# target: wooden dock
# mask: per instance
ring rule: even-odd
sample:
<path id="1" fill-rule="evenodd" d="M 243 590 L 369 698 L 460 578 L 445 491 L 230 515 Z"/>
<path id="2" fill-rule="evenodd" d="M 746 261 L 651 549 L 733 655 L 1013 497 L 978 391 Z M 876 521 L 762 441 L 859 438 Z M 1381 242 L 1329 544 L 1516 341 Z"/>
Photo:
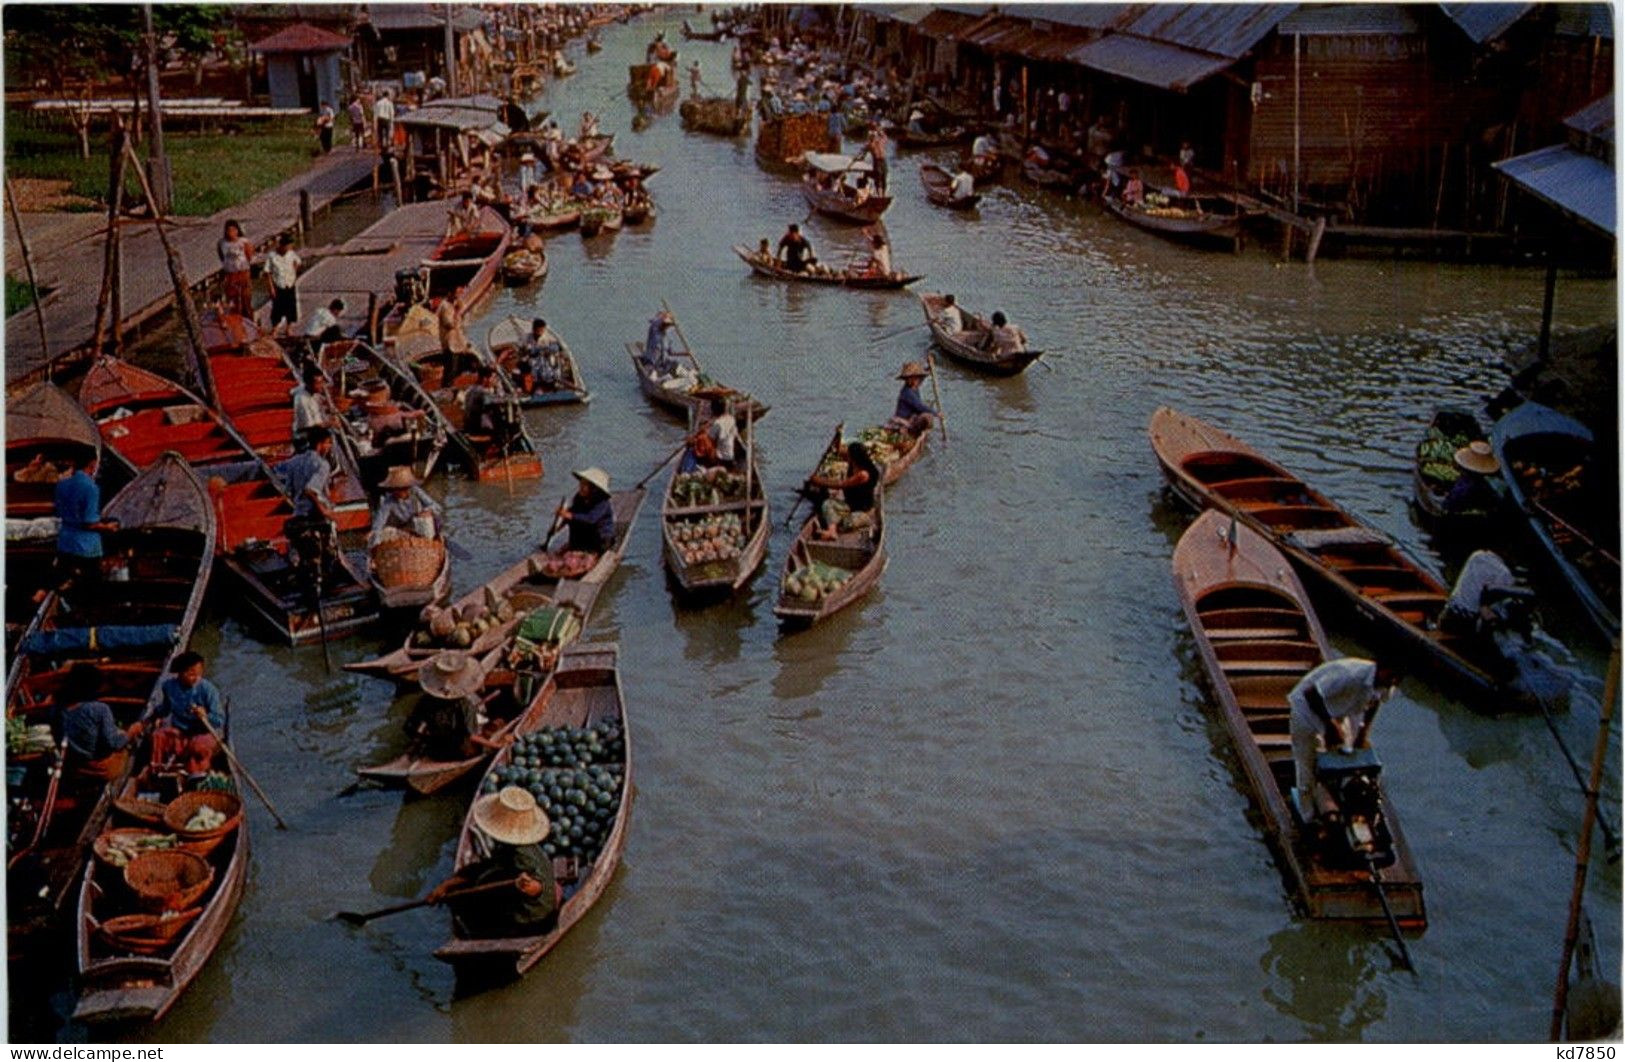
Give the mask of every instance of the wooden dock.
<path id="1" fill-rule="evenodd" d="M 41 304 L 50 347 L 42 348 L 32 308 L 9 318 L 5 332 L 5 366 L 7 391 L 27 386 L 65 369 L 91 354 L 104 252 L 105 227 L 94 235 L 62 247 L 43 248 L 31 242 L 41 286 L 51 290 Z M 166 221 L 166 229 L 182 261 L 194 291 L 206 289 L 219 273 L 217 246 L 226 218 L 239 219 L 246 236 L 262 249 L 272 245 L 276 236 L 299 225 L 302 194 L 307 194 L 311 214 L 327 209 L 346 192 L 372 181 L 377 155 L 339 150 L 315 161 L 309 170 L 243 204 L 207 218 L 181 218 Z M 128 311 L 118 326 L 124 336 L 134 332 L 173 305 L 174 293 L 160 241 L 150 221 L 126 220 L 123 224 L 123 275 L 122 304 Z"/>

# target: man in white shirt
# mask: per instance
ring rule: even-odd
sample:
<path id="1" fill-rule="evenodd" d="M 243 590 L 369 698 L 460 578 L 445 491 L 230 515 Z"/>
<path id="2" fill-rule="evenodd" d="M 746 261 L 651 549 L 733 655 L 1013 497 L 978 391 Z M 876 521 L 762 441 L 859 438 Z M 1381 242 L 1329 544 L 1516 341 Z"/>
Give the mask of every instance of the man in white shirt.
<path id="1" fill-rule="evenodd" d="M 345 303 L 340 299 L 333 299 L 327 307 L 319 308 L 306 321 L 301 330 L 301 334 L 312 343 L 317 345 L 343 338 L 341 327 L 338 322 L 338 315 L 345 310 Z"/>
<path id="2" fill-rule="evenodd" d="M 387 90 L 379 96 L 374 105 L 374 115 L 377 125 L 377 142 L 381 153 L 388 153 L 393 140 L 393 130 L 395 118 L 395 105 Z"/>
<path id="3" fill-rule="evenodd" d="M 708 427 L 707 432 L 715 446 L 717 462 L 731 467 L 735 462 L 740 441 L 736 420 L 729 410 L 725 399 L 718 397 L 711 400 L 712 419 Z"/>
<path id="4" fill-rule="evenodd" d="M 1491 618 L 1485 596 L 1487 591 L 1516 588 L 1517 583 L 1514 575 L 1498 555 L 1491 550 L 1478 550 L 1471 554 L 1462 568 L 1440 619 L 1441 628 L 1465 633 L 1478 631 L 1484 620 Z"/>
<path id="5" fill-rule="evenodd" d="M 938 312 L 938 319 L 943 329 L 951 334 L 956 334 L 963 331 L 963 319 L 961 309 L 957 306 L 955 294 L 949 293 L 944 295 L 943 305 Z"/>
<path id="6" fill-rule="evenodd" d="M 327 379 L 315 365 L 308 363 L 304 370 L 302 384 L 291 391 L 293 414 L 293 434 L 296 446 L 303 448 L 307 444 L 309 429 L 320 426 L 327 427 L 328 417 L 321 398 L 327 391 Z"/>
<path id="7" fill-rule="evenodd" d="M 1304 676 L 1287 695 L 1291 710 L 1289 726 L 1295 769 L 1295 792 L 1299 813 L 1306 823 L 1314 818 L 1317 812 L 1315 763 L 1317 753 L 1336 746 L 1346 750 L 1369 747 L 1370 720 L 1376 708 L 1391 695 L 1398 677 L 1391 671 L 1367 659 L 1345 657 L 1324 662 Z"/>
<path id="8" fill-rule="evenodd" d="M 296 285 L 298 271 L 303 261 L 294 249 L 291 236 L 284 234 L 279 237 L 276 250 L 267 255 L 265 273 L 271 298 L 270 326 L 273 335 L 278 334 L 284 324 L 290 329 L 297 322 L 299 315 Z"/>
<path id="9" fill-rule="evenodd" d="M 974 179 L 971 174 L 962 169 L 954 173 L 950 186 L 950 194 L 953 199 L 963 199 L 972 195 L 974 191 Z"/>

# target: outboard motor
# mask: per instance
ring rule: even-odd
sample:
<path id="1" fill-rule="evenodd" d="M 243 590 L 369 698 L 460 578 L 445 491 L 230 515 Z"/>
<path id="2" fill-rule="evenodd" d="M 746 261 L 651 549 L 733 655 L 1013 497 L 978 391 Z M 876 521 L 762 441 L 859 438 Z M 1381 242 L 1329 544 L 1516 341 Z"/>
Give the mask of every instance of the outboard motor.
<path id="1" fill-rule="evenodd" d="M 419 267 L 409 267 L 396 270 L 395 275 L 395 294 L 397 301 L 406 306 L 418 305 L 427 301 L 429 288 L 427 271 Z"/>
<path id="2" fill-rule="evenodd" d="M 1382 767 L 1373 749 L 1358 748 L 1349 751 L 1333 750 L 1320 753 L 1316 761 L 1318 821 L 1326 826 L 1326 845 L 1334 861 L 1364 870 L 1368 864 L 1383 867 L 1394 863 L 1393 840 L 1382 811 L 1379 779 Z"/>

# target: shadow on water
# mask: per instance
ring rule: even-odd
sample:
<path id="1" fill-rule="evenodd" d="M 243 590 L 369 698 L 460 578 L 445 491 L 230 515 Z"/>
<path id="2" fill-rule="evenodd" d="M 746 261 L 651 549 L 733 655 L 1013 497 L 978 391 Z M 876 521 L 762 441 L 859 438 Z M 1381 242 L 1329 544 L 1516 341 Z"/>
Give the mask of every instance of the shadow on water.
<path id="1" fill-rule="evenodd" d="M 448 846 L 446 839 L 458 836 L 472 790 L 473 780 L 466 778 L 446 790 L 428 797 L 391 790 L 388 795 L 401 801 L 386 844 L 377 853 L 367 877 L 375 894 L 409 900 L 418 897 L 439 881 L 434 874 L 439 859 Z"/>
<path id="2" fill-rule="evenodd" d="M 1269 978 L 1261 997 L 1281 1014 L 1294 1020 L 1293 1030 L 1316 1042 L 1359 1042 L 1387 1016 L 1388 998 L 1380 977 L 1393 964 L 1381 941 L 1354 936 L 1364 928 L 1309 921 L 1300 921 L 1269 936 L 1269 950 L 1259 958 L 1259 966 Z"/>

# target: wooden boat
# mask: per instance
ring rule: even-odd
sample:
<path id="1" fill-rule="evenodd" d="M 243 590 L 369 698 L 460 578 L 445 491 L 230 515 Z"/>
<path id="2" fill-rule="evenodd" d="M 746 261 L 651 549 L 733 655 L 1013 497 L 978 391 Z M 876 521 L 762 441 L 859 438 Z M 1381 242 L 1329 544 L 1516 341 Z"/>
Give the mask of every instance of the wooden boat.
<path id="1" fill-rule="evenodd" d="M 1534 535 L 1598 629 L 1609 639 L 1617 639 L 1620 632 L 1619 502 L 1617 464 L 1595 446 L 1592 434 L 1583 424 L 1539 403 L 1525 402 L 1502 417 L 1491 430 L 1490 440 L 1512 498 L 1523 512 Z"/>
<path id="2" fill-rule="evenodd" d="M 103 699 L 124 727 L 142 714 L 177 653 L 187 644 L 205 597 L 216 547 L 215 507 L 207 489 L 179 454 L 167 453 L 156 458 L 104 507 L 104 517 L 120 521 L 119 530 L 103 533 L 104 550 L 114 567 L 102 581 L 50 593 L 36 612 L 11 663 L 7 683 L 7 715 L 32 724 L 46 724 L 58 690 L 71 667 L 82 660 L 96 663 L 103 671 Z M 49 921 L 66 903 L 96 835 L 109 815 L 111 797 L 124 776 L 98 781 L 66 775 L 36 844 L 9 872 L 10 926 L 15 935 Z M 11 752 L 7 758 L 11 860 L 16 860 L 35 833 L 45 808 L 54 756 Z"/>
<path id="3" fill-rule="evenodd" d="M 104 357 L 91 367 L 80 389 L 80 403 L 97 421 L 107 449 L 133 470 L 144 467 L 165 450 L 174 449 L 207 479 L 218 522 L 216 545 L 226 571 L 247 591 L 242 599 L 284 640 L 294 645 L 346 635 L 378 618 L 371 592 L 353 562 L 340 551 L 329 557 L 320 589 L 313 587 L 290 561 L 284 528 L 294 508 L 267 465 L 242 438 L 196 396 L 168 380 L 117 359 Z"/>
<path id="4" fill-rule="evenodd" d="M 583 238 L 590 238 L 600 235 L 614 234 L 623 227 L 623 213 L 618 207 L 592 206 L 583 210 L 580 222 L 580 231 Z"/>
<path id="5" fill-rule="evenodd" d="M 813 625 L 866 595 L 876 585 L 888 562 L 884 544 L 883 485 L 878 487 L 870 527 L 841 533 L 834 541 L 819 540 L 815 534 L 820 524 L 816 510 L 808 516 L 786 556 L 774 610 L 784 630 L 800 629 Z M 821 572 L 840 572 L 838 585 L 825 589 L 808 587 L 807 581 Z M 842 429 L 839 425 L 820 465 L 830 456 L 842 453 Z"/>
<path id="6" fill-rule="evenodd" d="M 855 441 L 863 442 L 883 474 L 882 485 L 890 487 L 922 456 L 928 432 L 915 436 L 905 431 L 897 431 L 883 425 L 862 429 Z M 845 457 L 826 456 L 822 469 L 827 469 L 829 475 L 845 475 Z"/>
<path id="7" fill-rule="evenodd" d="M 805 153 L 820 151 L 827 141 L 827 116 L 815 114 L 785 115 L 774 118 L 764 118 L 759 125 L 754 154 L 758 164 L 775 171 L 800 170 Z"/>
<path id="8" fill-rule="evenodd" d="M 1446 510 L 1446 499 L 1462 473 L 1454 462 L 1454 454 L 1463 447 L 1487 437 L 1475 414 L 1463 409 L 1441 408 L 1435 412 L 1427 432 L 1417 445 L 1413 461 L 1413 501 L 1423 523 L 1431 528 L 1469 539 L 1478 539 L 1491 532 L 1497 521 L 1499 507 L 1453 512 Z M 1499 481 L 1486 480 L 1494 486 Z"/>
<path id="9" fill-rule="evenodd" d="M 582 217 L 582 206 L 579 202 L 571 200 L 545 210 L 533 210 L 526 214 L 526 218 L 534 229 L 554 232 L 567 230 L 579 224 Z"/>
<path id="10" fill-rule="evenodd" d="M 1043 355 L 1044 351 L 1031 349 L 1002 354 L 982 348 L 991 327 L 987 321 L 961 308 L 963 322 L 967 327 L 962 331 L 950 332 L 940 324 L 939 315 L 944 304 L 943 297 L 937 293 L 918 293 L 933 340 L 937 347 L 954 359 L 978 369 L 996 375 L 1016 375 Z"/>
<path id="11" fill-rule="evenodd" d="M 741 475 L 718 470 L 685 474 L 675 465 L 667 486 L 661 513 L 663 556 L 678 590 L 689 595 L 735 592 L 753 576 L 764 558 L 771 525 L 768 502 L 753 446 L 747 441 L 745 470 Z M 718 484 L 719 501 L 700 500 L 707 484 Z M 723 472 L 720 485 L 715 473 Z M 746 437 L 753 434 L 747 425 Z"/>
<path id="12" fill-rule="evenodd" d="M 467 615 L 472 607 L 525 594 L 534 599 L 522 605 L 527 609 L 544 605 L 575 608 L 585 626 L 597 597 L 618 567 L 646 496 L 646 488 L 610 493 L 616 528 L 615 541 L 585 573 L 570 579 L 548 574 L 554 559 L 564 552 L 568 532 L 561 531 L 490 580 L 454 601 L 447 609 L 455 615 Z M 414 683 L 422 663 L 448 647 L 462 648 L 480 659 L 505 644 L 520 620 L 511 618 L 474 637 L 467 646 L 453 646 L 430 639 L 427 630 L 409 635 L 399 649 L 377 658 L 344 664 L 344 669 Z"/>
<path id="13" fill-rule="evenodd" d="M 565 651 L 553 679 L 553 689 L 540 710 L 515 732 L 516 739 L 548 727 L 612 725 L 622 740 L 610 746 L 621 749 L 608 769 L 619 775 L 618 799 L 601 847 L 584 859 L 567 854 L 554 857 L 555 876 L 563 895 L 555 927 L 541 936 L 482 938 L 465 935 L 462 926 L 453 918 L 451 937 L 434 955 L 454 967 L 461 987 L 511 980 L 522 975 L 541 960 L 599 899 L 616 870 L 625 844 L 634 780 L 631 736 L 619 679 L 618 648 L 614 643 L 579 644 Z M 454 864 L 459 870 L 479 860 L 483 844 L 470 809 L 459 839 Z M 495 792 L 498 777 L 512 758 L 512 744 L 497 753 L 480 789 Z"/>
<path id="14" fill-rule="evenodd" d="M 861 202 L 857 200 L 855 187 L 851 183 L 852 175 L 868 176 L 873 170 L 868 161 L 842 155 L 808 151 L 804 157 L 805 167 L 801 182 L 802 194 L 812 210 L 836 220 L 855 224 L 872 225 L 878 221 L 892 203 L 891 196 L 877 193 L 867 195 Z M 824 187 L 819 181 L 831 182 L 834 187 Z"/>
<path id="15" fill-rule="evenodd" d="M 475 308 L 493 288 L 511 244 L 512 230 L 506 219 L 492 207 L 484 206 L 481 213 L 481 230 L 477 233 L 445 237 L 421 266 L 431 271 L 427 298 L 434 300 L 451 295 L 459 286 L 465 289 L 460 304 L 466 316 L 471 316 Z M 401 318 L 393 313 L 385 325 L 385 335 L 391 334 L 392 328 Z"/>
<path id="16" fill-rule="evenodd" d="M 245 316 L 210 312 L 202 320 L 204 344 L 218 412 L 268 465 L 290 458 L 296 451 L 293 429 L 292 392 L 301 381 L 278 341 L 262 335 L 256 324 Z M 338 437 L 332 451 L 333 472 L 328 494 L 339 533 L 366 531 L 371 521 L 369 501 L 356 456 L 347 436 Z"/>
<path id="17" fill-rule="evenodd" d="M 1266 538 L 1245 525 L 1232 527 L 1231 517 L 1210 509 L 1195 521 L 1177 544 L 1173 558 L 1174 580 L 1224 724 L 1289 887 L 1309 917 L 1387 923 L 1372 876 L 1374 872 L 1396 920 L 1403 928 L 1422 929 L 1427 924 L 1422 884 L 1388 794 L 1382 788 L 1372 832 L 1390 841 L 1381 847 L 1392 860 L 1374 871 L 1345 842 L 1317 836 L 1298 821 L 1290 801 L 1295 779 L 1287 695 L 1304 675 L 1334 655 L 1306 593 L 1284 558 Z"/>
<path id="18" fill-rule="evenodd" d="M 721 41 L 726 35 L 726 30 L 720 28 L 709 31 L 698 31 L 691 28 L 688 22 L 685 18 L 681 24 L 681 32 L 684 39 L 712 42 Z"/>
<path id="19" fill-rule="evenodd" d="M 705 375 L 691 351 L 671 351 L 674 358 L 688 357 L 694 365 L 697 374 L 693 379 L 693 386 L 686 390 L 679 387 L 666 387 L 645 369 L 641 357 L 644 347 L 642 340 L 626 344 L 642 393 L 653 403 L 681 416 L 688 421 L 707 413 L 711 399 L 718 397 L 727 399 L 739 416 L 759 420 L 770 408 L 745 394 L 714 381 Z"/>
<path id="20" fill-rule="evenodd" d="M 601 51 L 603 47 L 602 43 L 597 37 L 591 37 L 585 43 L 585 49 L 588 54 L 595 54 Z"/>
<path id="21" fill-rule="evenodd" d="M 1187 242 L 1218 242 L 1235 251 L 1241 250 L 1244 215 L 1233 200 L 1222 196 L 1194 196 L 1169 198 L 1167 204 L 1127 203 L 1119 196 L 1104 196 L 1101 203 L 1114 215 L 1138 227 L 1166 237 Z"/>
<path id="22" fill-rule="evenodd" d="M 892 128 L 889 134 L 900 148 L 923 149 L 942 147 L 960 143 L 966 139 L 968 132 L 964 126 L 953 125 L 934 131 L 913 131 L 905 125 Z"/>
<path id="23" fill-rule="evenodd" d="M 652 220 L 656 213 L 652 203 L 646 196 L 637 200 L 629 201 L 622 212 L 623 221 L 627 225 L 640 225 Z"/>
<path id="24" fill-rule="evenodd" d="M 1211 507 L 1229 513 L 1273 542 L 1307 577 L 1339 595 L 1378 631 L 1448 680 L 1481 697 L 1496 697 L 1504 663 L 1491 645 L 1438 629 L 1438 620 L 1450 593 L 1439 579 L 1401 551 L 1388 536 L 1360 522 L 1279 465 L 1219 428 L 1163 406 L 1152 414 L 1149 431 L 1153 449 L 1174 492 L 1195 508 Z"/>
<path id="25" fill-rule="evenodd" d="M 549 262 L 544 252 L 522 248 L 509 252 L 503 261 L 502 274 L 504 283 L 510 286 L 521 286 L 545 279 L 549 269 Z"/>
<path id="26" fill-rule="evenodd" d="M 675 100 L 681 90 L 677 77 L 678 61 L 674 52 L 665 78 L 652 90 L 649 86 L 650 67 L 654 64 L 630 64 L 627 94 L 633 102 L 646 103 L 658 108 Z"/>
<path id="27" fill-rule="evenodd" d="M 933 163 L 924 163 L 920 168 L 920 175 L 928 200 L 933 204 L 947 209 L 963 211 L 975 208 L 980 201 L 982 195 L 976 193 L 956 198 L 951 194 L 952 175 L 946 169 Z"/>
<path id="28" fill-rule="evenodd" d="M 1027 160 L 1022 162 L 1022 176 L 1028 181 L 1041 187 L 1064 189 L 1075 187 L 1080 181 L 1079 177 L 1069 169 L 1052 166 L 1047 166 L 1031 160 Z"/>
<path id="29" fill-rule="evenodd" d="M 83 876 L 77 912 L 77 999 L 73 1019 L 90 1024 L 154 1022 L 166 1014 L 210 959 L 229 927 L 241 899 L 250 862 L 250 839 L 247 817 L 239 812 L 236 821 L 208 853 L 198 853 L 209 865 L 214 877 L 199 897 L 188 902 L 177 920 L 184 926 L 170 935 L 134 937 L 134 930 L 117 919 L 135 912 L 122 871 L 96 857 Z M 150 792 L 165 792 L 166 777 L 145 771 L 127 781 L 116 804 L 121 819 L 151 827 L 151 820 L 130 818 L 123 809 L 136 806 Z M 212 770 L 231 778 L 239 803 L 248 799 L 241 775 L 223 752 L 218 752 Z M 148 935 L 163 925 L 149 920 Z"/>
<path id="30" fill-rule="evenodd" d="M 412 374 L 424 392 L 430 396 L 447 431 L 448 440 L 471 475 L 479 482 L 510 482 L 517 479 L 537 479 L 543 476 L 543 464 L 523 419 L 516 414 L 521 400 L 517 388 L 499 365 L 495 378 L 494 400 L 511 402 L 515 409 L 512 435 L 506 439 L 468 430 L 464 420 L 466 391 L 478 382 L 477 370 L 485 359 L 474 349 L 455 355 L 445 353 L 434 314 L 416 310 L 404 321 L 393 342 L 393 355 L 398 364 Z"/>
<path id="31" fill-rule="evenodd" d="M 336 407 L 343 412 L 347 436 L 358 454 L 364 482 L 374 488 L 387 474 L 389 468 L 404 465 L 415 469 L 420 479 L 428 479 L 438 465 L 453 431 L 431 396 L 421 386 L 414 375 L 361 340 L 344 340 L 325 344 L 318 353 L 317 363 L 328 379 Z M 396 431 L 387 426 L 395 417 L 388 411 L 395 408 L 423 415 L 408 421 L 405 430 Z M 381 401 L 369 401 L 369 386 L 383 385 Z"/>
<path id="32" fill-rule="evenodd" d="M 5 406 L 6 474 L 5 610 L 8 652 L 37 608 L 36 593 L 55 586 L 56 521 L 54 495 L 57 480 L 69 474 L 80 459 L 101 453 L 101 437 L 95 421 L 63 390 L 48 382 L 39 384 Z"/>
<path id="33" fill-rule="evenodd" d="M 749 107 L 737 107 L 732 97 L 714 96 L 702 98 L 689 97 L 679 105 L 679 114 L 685 128 L 701 132 L 730 137 L 742 135 L 750 130 L 752 113 Z"/>
<path id="34" fill-rule="evenodd" d="M 574 142 L 581 151 L 581 167 L 589 167 L 599 162 L 612 152 L 615 134 L 593 134 L 585 137 L 578 137 Z"/>
<path id="35" fill-rule="evenodd" d="M 525 407 L 588 402 L 591 396 L 586 387 L 573 353 L 563 339 L 555 333 L 561 349 L 557 357 L 559 377 L 555 384 L 539 386 L 527 391 L 522 384 L 518 387 L 520 404 Z M 491 327 L 486 336 L 486 355 L 498 364 L 509 378 L 518 382 L 520 377 L 518 349 L 531 332 L 530 326 L 522 319 L 510 315 Z"/>
<path id="36" fill-rule="evenodd" d="M 732 250 L 758 275 L 777 280 L 876 290 L 896 290 L 918 281 L 922 276 L 897 272 L 886 275 L 870 275 L 858 270 L 831 271 L 826 273 L 815 266 L 799 273 L 782 267 L 772 255 L 764 256 L 743 246 L 735 245 Z"/>

